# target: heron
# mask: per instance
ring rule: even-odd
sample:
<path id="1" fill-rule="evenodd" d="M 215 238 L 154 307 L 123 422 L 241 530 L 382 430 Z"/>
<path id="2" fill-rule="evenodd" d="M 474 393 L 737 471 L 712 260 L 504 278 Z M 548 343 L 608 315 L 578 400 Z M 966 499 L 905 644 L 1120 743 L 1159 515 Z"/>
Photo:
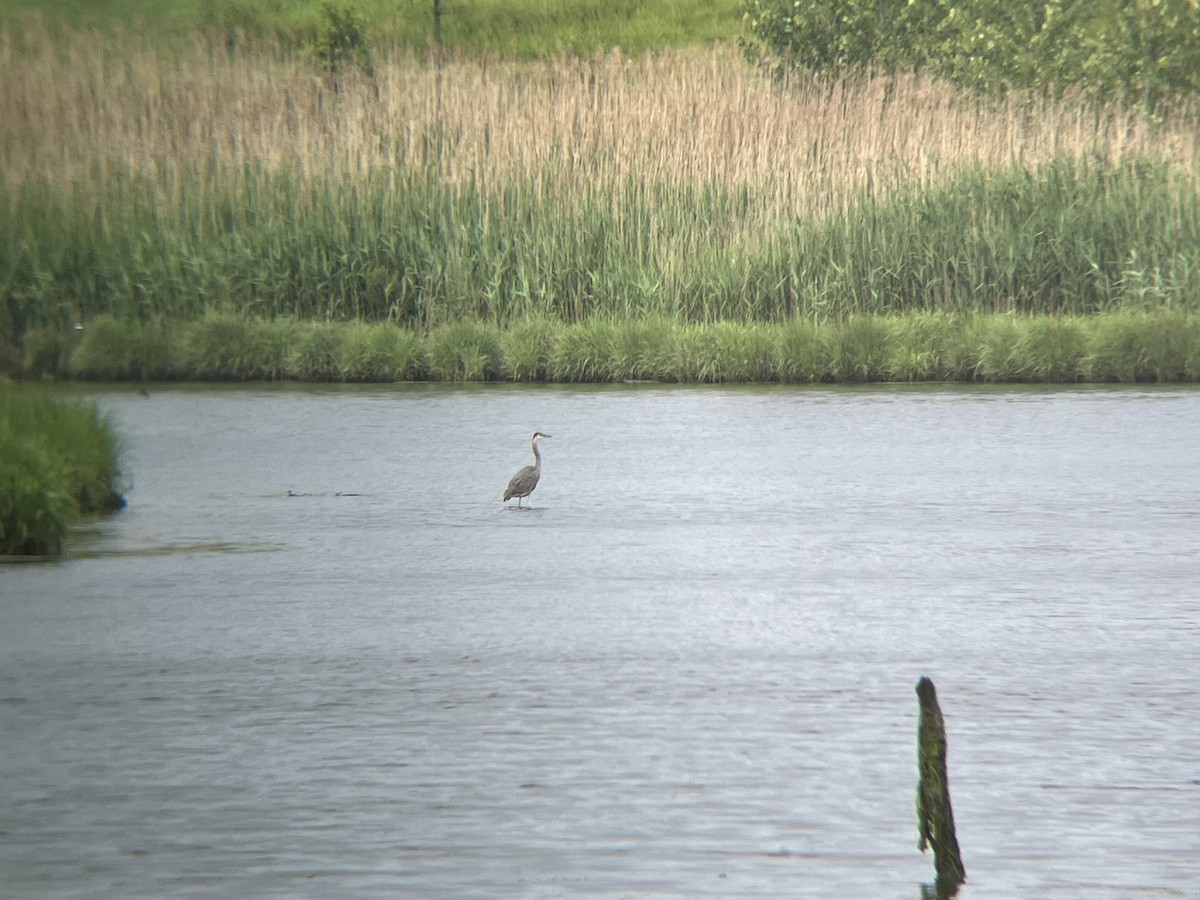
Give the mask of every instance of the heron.
<path id="1" fill-rule="evenodd" d="M 525 466 L 515 473 L 509 482 L 501 500 L 506 501 L 514 497 L 518 498 L 518 508 L 521 508 L 521 499 L 529 497 L 539 482 L 542 462 L 538 446 L 539 441 L 552 436 L 539 432 L 535 432 L 532 437 L 531 447 L 535 462 L 531 465 Z"/>

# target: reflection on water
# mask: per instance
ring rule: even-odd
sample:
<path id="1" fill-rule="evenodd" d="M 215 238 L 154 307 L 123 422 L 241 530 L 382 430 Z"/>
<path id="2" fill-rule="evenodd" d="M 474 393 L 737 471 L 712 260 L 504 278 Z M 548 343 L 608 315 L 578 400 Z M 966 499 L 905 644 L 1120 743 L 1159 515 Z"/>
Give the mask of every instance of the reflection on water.
<path id="1" fill-rule="evenodd" d="M 950 778 L 970 897 L 1200 897 L 1200 802 L 1196 527 L 1200 519 L 1195 447 L 1198 391 L 411 387 L 377 389 L 262 387 L 101 394 L 126 440 L 133 483 L 128 509 L 81 534 L 64 563 L 0 567 L 0 877 L 15 897 L 314 896 L 919 897 L 933 862 L 916 851 L 916 678 L 935 679 L 949 732 Z M 506 509 L 498 497 L 536 428 L 554 432 L 533 511 Z"/>

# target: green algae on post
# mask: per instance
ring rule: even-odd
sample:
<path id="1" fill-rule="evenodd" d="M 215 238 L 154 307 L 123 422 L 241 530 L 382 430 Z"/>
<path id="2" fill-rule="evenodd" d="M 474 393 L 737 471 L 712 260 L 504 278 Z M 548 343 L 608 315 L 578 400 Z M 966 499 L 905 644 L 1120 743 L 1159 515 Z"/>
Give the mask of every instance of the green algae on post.
<path id="1" fill-rule="evenodd" d="M 917 795 L 918 824 L 920 837 L 918 846 L 923 851 L 928 847 L 934 854 L 936 877 L 936 897 L 952 897 L 966 878 L 955 831 L 946 764 L 947 746 L 944 721 L 937 699 L 935 687 L 929 677 L 921 677 L 916 688 L 920 709 L 918 740 L 919 781 Z"/>

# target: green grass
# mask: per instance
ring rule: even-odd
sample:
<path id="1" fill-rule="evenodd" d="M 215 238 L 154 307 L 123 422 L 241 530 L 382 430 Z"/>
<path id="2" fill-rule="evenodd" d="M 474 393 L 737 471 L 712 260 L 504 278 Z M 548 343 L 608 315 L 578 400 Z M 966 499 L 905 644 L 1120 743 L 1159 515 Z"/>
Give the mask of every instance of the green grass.
<path id="1" fill-rule="evenodd" d="M 178 338 L 180 354 L 167 376 L 199 380 L 272 380 L 286 377 L 294 337 L 300 324 L 290 320 L 273 321 L 256 318 L 248 318 L 226 313 L 212 313 L 183 327 Z"/>
<path id="2" fill-rule="evenodd" d="M 510 379 L 517 382 L 532 382 L 548 380 L 552 363 L 552 349 L 560 340 L 564 328 L 560 323 L 541 317 L 519 321 L 501 335 L 501 352 L 505 362 L 505 371 Z"/>
<path id="3" fill-rule="evenodd" d="M 111 511 L 125 505 L 118 486 L 117 443 L 108 420 L 100 415 L 94 405 L 63 400 L 53 391 L 37 386 L 0 382 L 0 555 L 54 555 L 61 552 L 70 522 L 80 515 Z"/>
<path id="4" fill-rule="evenodd" d="M 740 0 L 609 0 L 473 0 L 469 3 L 449 1 L 443 3 L 442 37 L 446 47 L 469 51 L 485 51 L 529 57 L 572 51 L 588 55 L 597 50 L 618 46 L 631 53 L 732 39 L 741 31 L 742 11 Z M 39 13 L 51 21 L 110 31 L 133 28 L 166 37 L 176 36 L 189 28 L 239 29 L 254 35 L 272 35 L 304 43 L 325 28 L 324 0 L 173 0 L 167 3 L 144 0 L 8 0 L 0 10 L 0 27 L 16 27 L 28 14 Z M 427 48 L 433 41 L 433 0 L 340 0 L 335 5 L 355 10 L 365 23 L 369 38 L 375 43 Z"/>
<path id="5" fill-rule="evenodd" d="M 341 379 L 346 381 L 387 382 L 413 380 L 424 370 L 421 343 L 416 333 L 386 324 L 352 323 L 346 326 L 338 372 Z"/>
<path id="6" fill-rule="evenodd" d="M 428 339 L 428 362 L 431 374 L 435 379 L 449 381 L 474 381 L 493 380 L 498 378 L 503 366 L 499 333 L 494 327 L 480 321 L 465 320 L 449 324 L 433 332 Z"/>
<path id="7" fill-rule="evenodd" d="M 503 329 L 474 319 L 450 323 L 424 335 L 392 323 L 321 323 L 214 315 L 180 325 L 174 333 L 133 320 L 101 319 L 67 357 L 66 368 L 26 373 L 68 375 L 82 379 L 139 379 L 148 370 L 165 379 L 218 380 L 287 379 L 310 381 L 605 382 L 640 380 L 711 383 L 735 382 L 828 383 L 911 382 L 1067 383 L 1090 382 L 1200 382 L 1200 311 L 1121 309 L 1087 315 L 932 312 L 849 316 L 843 319 L 799 319 L 779 324 L 752 322 L 685 323 L 664 318 L 626 319 L 598 316 L 570 325 L 540 317 L 520 320 Z M 137 355 L 148 347 L 154 363 L 145 365 Z"/>

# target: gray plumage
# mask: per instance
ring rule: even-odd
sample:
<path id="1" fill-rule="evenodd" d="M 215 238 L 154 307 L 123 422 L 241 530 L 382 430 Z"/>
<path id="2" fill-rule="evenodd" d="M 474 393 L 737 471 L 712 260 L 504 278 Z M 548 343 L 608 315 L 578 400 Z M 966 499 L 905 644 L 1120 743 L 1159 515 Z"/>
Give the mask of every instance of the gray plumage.
<path id="1" fill-rule="evenodd" d="M 537 432 L 532 436 L 531 447 L 535 461 L 533 465 L 523 467 L 511 478 L 501 500 L 507 501 L 515 496 L 518 500 L 518 507 L 521 507 L 521 499 L 530 496 L 540 480 L 542 460 L 537 444 L 541 440 L 552 436 Z"/>

